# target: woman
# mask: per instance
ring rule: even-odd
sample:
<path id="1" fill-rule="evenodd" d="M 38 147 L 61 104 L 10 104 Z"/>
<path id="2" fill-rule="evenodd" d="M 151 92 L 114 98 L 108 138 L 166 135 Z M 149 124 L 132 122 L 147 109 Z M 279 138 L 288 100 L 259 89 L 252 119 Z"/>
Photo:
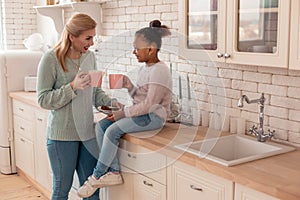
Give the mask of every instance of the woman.
<path id="1" fill-rule="evenodd" d="M 123 87 L 128 89 L 129 94 L 132 96 L 134 104 L 122 110 L 114 112 L 106 118 L 97 123 L 96 128 L 96 132 L 100 153 L 97 164 L 92 174 L 84 184 L 78 190 L 78 196 L 83 197 L 89 197 L 99 188 L 123 183 L 120 171 L 120 167 L 116 155 L 120 138 L 126 133 L 130 133 L 153 130 L 162 128 L 168 114 L 172 95 L 172 80 L 170 72 L 165 63 L 158 58 L 158 53 L 161 47 L 162 37 L 170 35 L 170 32 L 166 26 L 161 25 L 161 21 L 155 20 L 150 22 L 150 26 L 137 31 L 135 35 L 133 54 L 137 56 L 138 61 L 145 64 L 139 71 L 137 83 L 137 87 L 132 84 L 128 77 L 124 76 Z"/>
<path id="2" fill-rule="evenodd" d="M 120 106 L 119 102 L 113 101 L 99 88 L 94 88 L 90 87 L 90 77 L 87 71 L 96 69 L 96 63 L 94 54 L 88 48 L 93 45 L 93 39 L 96 33 L 96 23 L 90 16 L 83 14 L 76 14 L 67 22 L 62 33 L 60 40 L 53 49 L 45 53 L 39 65 L 38 72 L 38 81 L 37 86 L 38 102 L 41 107 L 50 110 L 47 132 L 47 148 L 50 162 L 53 173 L 53 183 L 52 200 L 67 200 L 72 185 L 74 172 L 76 171 L 79 178 L 79 182 L 83 184 L 87 177 L 92 173 L 93 169 L 97 162 L 98 149 L 93 126 L 93 103 L 96 108 L 102 105 L 111 106 L 109 105 Z M 99 199 L 98 192 L 87 199 Z"/>

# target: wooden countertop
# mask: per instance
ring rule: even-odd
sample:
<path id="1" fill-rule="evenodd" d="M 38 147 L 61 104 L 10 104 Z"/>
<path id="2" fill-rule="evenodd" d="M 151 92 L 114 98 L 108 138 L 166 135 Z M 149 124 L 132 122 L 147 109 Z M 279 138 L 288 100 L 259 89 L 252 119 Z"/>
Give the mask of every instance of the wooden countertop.
<path id="1" fill-rule="evenodd" d="M 284 200 L 300 200 L 300 150 L 298 149 L 295 151 L 254 161 L 234 166 L 228 167 L 218 164 L 203 158 L 198 157 L 189 153 L 185 153 L 173 147 L 176 144 L 180 144 L 191 141 L 204 139 L 208 131 L 210 135 L 219 135 L 219 132 L 202 127 L 191 127 L 179 124 L 173 124 L 167 123 L 163 129 L 159 131 L 155 131 L 136 135 L 126 134 L 123 138 L 133 143 L 144 147 L 153 150 L 160 152 L 173 159 L 178 160 L 190 165 L 243 185 L 256 190 Z M 32 92 L 14 92 L 9 95 L 14 98 L 34 106 L 38 106 L 36 99 L 36 93 Z M 221 133 L 223 136 L 230 133 Z"/>

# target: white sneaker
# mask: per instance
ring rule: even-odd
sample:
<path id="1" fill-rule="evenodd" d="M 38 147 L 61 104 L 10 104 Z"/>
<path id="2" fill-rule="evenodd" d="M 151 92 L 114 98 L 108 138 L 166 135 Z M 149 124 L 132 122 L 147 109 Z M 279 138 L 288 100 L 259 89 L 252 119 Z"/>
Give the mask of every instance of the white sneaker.
<path id="1" fill-rule="evenodd" d="M 81 198 L 85 198 L 89 197 L 95 193 L 98 188 L 94 187 L 93 184 L 97 181 L 95 177 L 92 175 L 90 176 L 89 176 L 87 181 L 85 181 L 85 182 L 82 186 L 78 188 L 77 193 L 77 195 Z"/>
<path id="2" fill-rule="evenodd" d="M 97 188 L 101 188 L 103 187 L 115 185 L 122 184 L 123 182 L 123 180 L 121 175 L 122 174 L 118 173 L 109 172 L 100 177 L 97 181 L 93 183 L 93 186 Z"/>
<path id="3" fill-rule="evenodd" d="M 109 172 L 105 174 L 98 179 L 96 179 L 93 175 L 89 176 L 88 180 L 77 190 L 77 195 L 82 198 L 86 198 L 89 197 L 94 194 L 97 189 L 103 187 L 121 184 L 123 183 L 122 175 L 121 177 L 120 173 L 115 173 Z"/>

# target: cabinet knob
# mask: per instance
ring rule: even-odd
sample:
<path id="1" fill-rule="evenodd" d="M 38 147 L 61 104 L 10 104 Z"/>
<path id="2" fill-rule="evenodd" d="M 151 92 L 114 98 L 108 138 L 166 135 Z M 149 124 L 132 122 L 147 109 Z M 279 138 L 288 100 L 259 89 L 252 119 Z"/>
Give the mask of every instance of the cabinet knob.
<path id="1" fill-rule="evenodd" d="M 218 58 L 222 58 L 223 56 L 223 54 L 219 52 L 218 51 L 217 56 Z"/>
<path id="2" fill-rule="evenodd" d="M 228 53 L 225 53 L 224 56 L 226 59 L 231 57 L 232 56 Z"/>
<path id="3" fill-rule="evenodd" d="M 190 188 L 197 191 L 201 191 L 202 193 L 203 189 L 198 187 L 194 185 L 190 185 Z"/>
<path id="4" fill-rule="evenodd" d="M 19 108 L 19 109 L 22 113 L 24 110 L 23 108 Z"/>

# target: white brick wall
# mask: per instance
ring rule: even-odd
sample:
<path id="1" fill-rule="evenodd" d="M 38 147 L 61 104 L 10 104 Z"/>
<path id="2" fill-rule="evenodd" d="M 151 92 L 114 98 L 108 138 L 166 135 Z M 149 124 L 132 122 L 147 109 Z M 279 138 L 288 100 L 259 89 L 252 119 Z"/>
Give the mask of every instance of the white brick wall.
<path id="1" fill-rule="evenodd" d="M 9 49 L 24 49 L 23 40 L 33 33 L 37 32 L 37 30 L 36 11 L 32 7 L 36 5 L 37 0 L 25 0 L 27 1 L 19 0 L 11 0 L 5 2 L 5 11 L 6 19 L 5 23 L 6 41 L 6 48 Z"/>
<path id="2" fill-rule="evenodd" d="M 242 94 L 246 94 L 250 99 L 259 98 L 260 93 L 264 92 L 266 97 L 265 114 L 265 128 L 276 129 L 276 139 L 292 144 L 300 146 L 300 72 L 277 68 L 231 64 L 204 62 L 200 61 L 191 63 L 178 57 L 177 53 L 178 49 L 178 40 L 174 33 L 172 37 L 163 41 L 163 47 L 160 56 L 167 64 L 172 63 L 173 69 L 174 93 L 178 94 L 178 77 L 179 73 L 183 77 L 182 84 L 186 84 L 185 77 L 189 74 L 191 84 L 192 96 L 198 106 L 199 111 L 204 110 L 223 113 L 222 108 L 226 113 L 226 118 L 241 117 L 245 119 L 247 128 L 258 123 L 258 104 L 253 104 L 249 105 L 245 103 L 245 107 L 241 109 L 237 107 L 237 101 Z M 149 21 L 156 19 L 160 19 L 162 23 L 167 25 L 176 33 L 178 26 L 178 0 L 114 0 L 103 4 L 102 35 L 106 41 L 100 45 L 100 50 L 97 54 L 97 58 L 99 63 L 99 68 L 105 68 L 109 71 L 118 71 L 122 73 L 127 72 L 127 75 L 134 79 L 135 71 L 141 64 L 137 62 L 135 57 L 132 53 L 132 45 L 134 32 L 142 27 L 148 26 Z M 12 0 L 16 3 L 8 3 L 7 11 L 10 13 L 7 22 L 7 32 L 9 35 L 9 47 L 14 48 L 23 48 L 22 44 L 22 40 L 32 33 L 36 31 L 35 12 L 32 8 L 35 4 L 34 0 L 29 0 L 25 3 L 20 0 Z M 124 97 L 127 95 L 115 94 L 124 101 L 130 102 Z M 183 92 L 184 98 L 187 98 L 186 85 L 182 85 L 185 90 Z"/>

